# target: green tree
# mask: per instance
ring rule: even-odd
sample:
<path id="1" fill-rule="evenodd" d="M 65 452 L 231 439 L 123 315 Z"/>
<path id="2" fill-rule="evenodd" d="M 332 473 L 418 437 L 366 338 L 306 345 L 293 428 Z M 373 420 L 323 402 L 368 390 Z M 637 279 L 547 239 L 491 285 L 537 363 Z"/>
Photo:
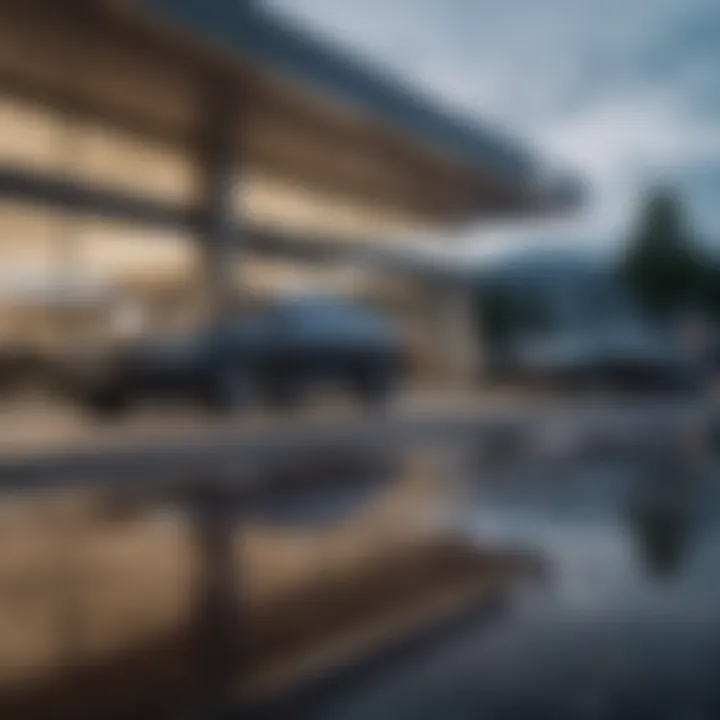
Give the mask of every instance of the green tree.
<path id="1" fill-rule="evenodd" d="M 511 284 L 495 281 L 483 285 L 476 293 L 475 298 L 477 330 L 482 339 L 496 347 L 501 347 L 524 333 L 531 332 L 541 332 L 549 330 L 553 327 L 552 311 L 547 306 L 547 299 L 539 292 L 532 292 L 527 288 L 515 287 Z"/>
<path id="2" fill-rule="evenodd" d="M 623 271 L 630 288 L 646 311 L 657 319 L 667 320 L 688 307 L 703 305 L 703 260 L 688 227 L 680 198 L 672 192 L 664 191 L 652 194 L 645 204 L 635 231 L 631 238 L 623 265 Z"/>
<path id="3" fill-rule="evenodd" d="M 706 316 L 715 323 L 720 323 L 720 264 L 716 257 L 706 257 L 703 262 L 703 281 L 701 289 L 702 293 L 702 303 Z"/>
<path id="4" fill-rule="evenodd" d="M 499 284 L 491 283 L 477 290 L 475 294 L 475 311 L 476 331 L 483 341 L 497 347 L 503 345 L 510 340 L 515 329 L 516 321 L 516 312 L 511 294 Z"/>

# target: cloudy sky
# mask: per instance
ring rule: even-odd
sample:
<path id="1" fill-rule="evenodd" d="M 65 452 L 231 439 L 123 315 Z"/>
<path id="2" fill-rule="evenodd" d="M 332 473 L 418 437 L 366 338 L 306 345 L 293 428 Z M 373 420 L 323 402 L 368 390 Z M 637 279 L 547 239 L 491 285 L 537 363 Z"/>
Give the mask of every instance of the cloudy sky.
<path id="1" fill-rule="evenodd" d="M 563 161 L 578 169 L 592 184 L 592 202 L 581 218 L 581 234 L 590 242 L 611 243 L 624 233 L 642 189 L 657 183 L 674 183 L 685 193 L 696 230 L 720 248 L 720 0 L 265 0 L 374 59 L 462 113 L 498 123 L 552 159 Z"/>

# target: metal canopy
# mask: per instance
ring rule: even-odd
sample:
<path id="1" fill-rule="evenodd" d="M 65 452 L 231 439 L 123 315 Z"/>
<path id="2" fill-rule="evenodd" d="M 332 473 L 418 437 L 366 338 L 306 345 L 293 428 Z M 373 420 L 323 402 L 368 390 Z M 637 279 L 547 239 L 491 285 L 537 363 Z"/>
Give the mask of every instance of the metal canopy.
<path id="1" fill-rule="evenodd" d="M 452 153 L 463 157 L 479 167 L 501 173 L 519 181 L 535 168 L 529 153 L 489 129 L 474 127 L 460 119 L 444 113 L 428 101 L 397 82 L 391 82 L 378 70 L 350 57 L 340 49 L 333 47 L 261 7 L 256 2 L 223 0 L 137 0 L 140 7 L 163 15 L 173 22 L 192 30 L 244 57 L 249 58 L 292 78 L 321 90 L 369 115 Z"/>
<path id="2" fill-rule="evenodd" d="M 576 180 L 567 176 L 548 178 L 531 152 L 494 131 L 449 114 L 399 81 L 389 79 L 382 71 L 353 56 L 250 0 L 132 0 L 132 5 L 145 16 L 180 31 L 242 65 L 262 69 L 255 80 L 259 103 L 282 96 L 281 108 L 299 109 L 305 120 L 316 121 L 329 131 L 343 133 L 354 124 L 338 128 L 348 116 L 331 114 L 332 105 L 350 111 L 373 127 L 361 140 L 355 133 L 350 140 L 358 153 L 372 155 L 397 140 L 409 143 L 397 157 L 408 164 L 400 171 L 410 175 L 426 174 L 427 179 L 417 204 L 434 205 L 438 197 L 446 204 L 436 217 L 443 223 L 480 215 L 551 211 L 577 206 L 581 192 Z M 320 98 L 328 103 L 328 112 L 320 121 L 316 104 L 308 116 L 302 93 L 309 99 L 308 106 Z M 248 120 L 249 137 L 253 136 L 253 119 Z M 388 167 L 388 177 L 398 169 Z M 385 130 L 395 135 L 382 138 Z M 385 158 L 389 166 L 394 160 Z"/>
<path id="3" fill-rule="evenodd" d="M 549 178 L 537 158 L 500 135 L 456 119 L 408 89 L 248 0 L 73 0 L 63 4 L 49 0 L 2 0 L 0 75 L 10 91 L 66 112 L 69 117 L 94 118 L 192 159 L 204 179 L 212 160 L 223 160 L 223 186 L 235 194 L 225 199 L 227 212 L 241 216 L 245 227 L 256 218 L 237 189 L 263 186 L 278 204 L 306 201 L 323 217 L 323 203 L 359 219 L 358 234 L 385 237 L 410 231 L 434 231 L 482 219 L 573 210 L 581 198 L 577 181 L 571 177 Z M 65 203 L 77 210 L 90 209 L 165 225 L 195 225 L 205 198 L 181 199 L 172 206 L 144 197 L 121 197 L 93 187 L 76 187 L 63 176 L 26 177 L 26 168 L 3 168 L 2 191 Z M 313 228 L 298 226 L 298 233 L 309 234 Z"/>

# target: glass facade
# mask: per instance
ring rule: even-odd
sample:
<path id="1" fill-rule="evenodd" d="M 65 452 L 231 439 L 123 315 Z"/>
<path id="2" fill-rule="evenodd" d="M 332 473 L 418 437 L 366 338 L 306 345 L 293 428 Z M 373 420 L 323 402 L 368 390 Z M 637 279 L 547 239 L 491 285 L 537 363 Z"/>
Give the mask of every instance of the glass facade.
<path id="1" fill-rule="evenodd" d="M 96 119 L 70 115 L 38 103 L 0 94 L 0 166 L 70 180 L 97 188 L 179 204 L 192 204 L 198 199 L 198 183 L 196 165 L 189 153 L 142 138 Z"/>
<path id="2" fill-rule="evenodd" d="M 381 205 L 349 198 L 345 195 L 314 189 L 275 175 L 249 170 L 236 178 L 234 205 L 237 213 L 247 218 L 250 224 L 255 226 L 308 235 L 317 239 L 335 242 L 355 240 L 384 242 L 395 235 L 406 234 L 410 229 L 417 228 L 417 221 Z"/>
<path id="3" fill-rule="evenodd" d="M 190 153 L 149 141 L 89 116 L 70 115 L 47 105 L 5 94 L 0 96 L 0 171 L 13 178 L 16 173 L 28 187 L 37 182 L 39 197 L 14 197 L 11 192 L 0 200 L 0 339 L 7 344 L 32 343 L 49 335 L 42 327 L 58 327 L 58 335 L 67 335 L 68 323 L 76 327 L 78 316 L 98 315 L 98 326 L 112 326 L 103 319 L 108 297 L 121 291 L 132 295 L 150 318 L 167 301 L 166 297 L 197 284 L 197 245 L 191 232 L 115 219 L 94 208 L 91 199 L 68 202 L 67 192 L 54 197 L 45 187 L 48 181 L 59 187 L 68 186 L 147 203 L 158 203 L 181 209 L 194 206 L 198 196 L 197 170 Z"/>

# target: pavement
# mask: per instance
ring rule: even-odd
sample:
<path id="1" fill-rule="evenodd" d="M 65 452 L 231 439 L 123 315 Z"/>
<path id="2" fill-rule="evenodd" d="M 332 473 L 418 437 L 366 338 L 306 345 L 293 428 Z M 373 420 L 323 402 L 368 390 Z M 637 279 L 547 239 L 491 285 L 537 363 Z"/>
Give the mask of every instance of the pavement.
<path id="1" fill-rule="evenodd" d="M 133 415 L 114 423 L 98 423 L 68 408 L 39 406 L 7 408 L 0 418 L 0 485 L 4 490 L 56 486 L 92 481 L 166 485 L 180 477 L 232 474 L 233 488 L 254 488 L 263 472 L 279 464 L 300 463 L 317 453 L 342 448 L 365 448 L 426 447 L 431 450 L 455 446 L 481 449 L 496 438 L 510 447 L 509 453 L 533 458 L 556 457 L 576 450 L 590 439 L 631 446 L 633 442 L 673 436 L 696 429 L 707 419 L 708 404 L 691 401 L 622 401 L 601 398 L 559 402 L 558 398 L 427 395 L 406 396 L 382 411 L 364 411 L 344 403 L 320 403 L 281 415 L 257 410 L 229 418 L 209 418 L 191 413 L 146 412 Z"/>
<path id="2" fill-rule="evenodd" d="M 0 408 L 0 455 L 54 451 L 59 451 L 82 444 L 117 442 L 128 442 L 198 432 L 211 432 L 220 428 L 232 427 L 240 431 L 275 427 L 279 429 L 311 422 L 334 421 L 346 424 L 363 416 L 363 412 L 348 402 L 330 399 L 307 405 L 295 412 L 281 413 L 251 408 L 232 417 L 211 417 L 188 408 L 158 409 L 146 409 L 131 413 L 126 418 L 104 422 L 96 420 L 75 406 L 39 401 L 13 404 Z M 518 397 L 436 392 L 406 394 L 387 409 L 388 414 L 400 417 L 409 417 L 431 414 L 464 413 L 495 408 L 500 409 L 519 404 Z"/>

